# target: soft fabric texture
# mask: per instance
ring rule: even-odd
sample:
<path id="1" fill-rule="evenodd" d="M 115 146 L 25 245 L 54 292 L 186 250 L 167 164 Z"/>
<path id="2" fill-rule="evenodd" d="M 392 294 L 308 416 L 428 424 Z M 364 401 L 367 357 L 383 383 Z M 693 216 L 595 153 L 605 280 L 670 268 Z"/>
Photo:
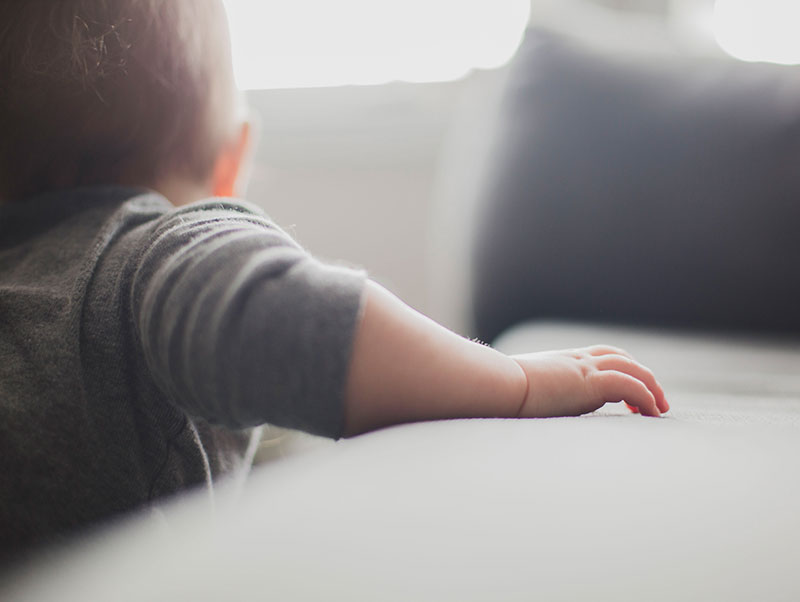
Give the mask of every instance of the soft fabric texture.
<path id="1" fill-rule="evenodd" d="M 487 341 L 521 320 L 549 318 L 723 330 L 800 333 L 800 236 L 800 70 L 796 68 L 746 64 L 731 60 L 698 60 L 652 53 L 636 55 L 588 45 L 544 30 L 531 30 L 514 62 L 505 96 L 497 144 L 478 219 L 474 243 L 474 309 L 478 336 Z"/>
<path id="2" fill-rule="evenodd" d="M 653 368 L 663 384 L 673 408 L 661 418 L 643 418 L 614 403 L 584 417 L 518 420 L 472 419 L 402 425 L 357 437 L 254 472 L 244 496 L 227 512 L 222 506 L 211 524 L 203 518 L 202 499 L 185 500 L 165 512 L 174 528 L 166 534 L 146 517 L 65 551 L 55 562 L 38 564 L 0 592 L 0 598 L 17 602 L 156 601 L 281 600 L 486 602 L 575 601 L 623 602 L 800 601 L 800 511 L 800 341 L 778 345 L 749 341 L 566 325 L 525 325 L 498 341 L 505 352 L 536 350 L 602 341 L 623 345 Z"/>
<path id="3" fill-rule="evenodd" d="M 319 264 L 254 206 L 217 198 L 176 209 L 161 196 L 146 191 L 110 188 L 78 190 L 0 206 L 0 557 L 20 552 L 24 547 L 202 483 L 211 489 L 222 475 L 247 469 L 243 457 L 251 438 L 248 428 L 266 422 L 331 437 L 342 435 L 344 386 L 364 280 L 361 272 Z"/>

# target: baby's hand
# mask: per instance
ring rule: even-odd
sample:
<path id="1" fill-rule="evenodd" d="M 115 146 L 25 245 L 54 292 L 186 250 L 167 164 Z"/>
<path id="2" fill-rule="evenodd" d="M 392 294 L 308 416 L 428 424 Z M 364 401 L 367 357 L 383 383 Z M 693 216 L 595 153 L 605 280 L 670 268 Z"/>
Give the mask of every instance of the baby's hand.
<path id="1" fill-rule="evenodd" d="M 594 411 L 606 403 L 624 401 L 645 416 L 659 416 L 670 409 L 663 391 L 650 370 L 637 362 L 624 350 L 608 346 L 594 346 L 586 348 L 535 353 L 511 356 L 522 368 L 528 378 L 528 390 L 518 417 L 574 416 Z"/>

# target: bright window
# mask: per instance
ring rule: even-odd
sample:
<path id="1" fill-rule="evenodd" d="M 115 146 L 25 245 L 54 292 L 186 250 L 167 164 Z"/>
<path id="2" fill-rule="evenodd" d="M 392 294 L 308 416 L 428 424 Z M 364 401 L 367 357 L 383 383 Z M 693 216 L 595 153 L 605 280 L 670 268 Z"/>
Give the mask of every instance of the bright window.
<path id="1" fill-rule="evenodd" d="M 517 49 L 528 21 L 530 0 L 225 0 L 231 29 L 235 72 L 239 88 L 246 89 L 312 87 L 386 83 L 392 81 L 425 82 L 455 80 L 475 69 L 491 69 L 505 64 Z"/>
<path id="2" fill-rule="evenodd" d="M 800 5 L 799 0 L 716 0 L 714 14 L 714 28 L 717 42 L 727 53 L 742 60 L 771 62 L 785 64 L 800 64 Z"/>

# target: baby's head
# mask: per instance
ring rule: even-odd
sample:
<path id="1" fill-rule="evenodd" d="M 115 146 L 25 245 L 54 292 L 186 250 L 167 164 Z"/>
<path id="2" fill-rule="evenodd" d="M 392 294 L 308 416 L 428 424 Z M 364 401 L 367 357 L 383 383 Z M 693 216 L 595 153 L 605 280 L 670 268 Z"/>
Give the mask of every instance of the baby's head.
<path id="1" fill-rule="evenodd" d="M 226 20 L 221 0 L 27 0 L 0 4 L 0 200 L 17 200 L 45 192 L 81 186 L 115 184 L 152 187 L 178 203 L 213 194 L 230 194 L 246 141 L 247 127 L 242 127 L 232 71 Z"/>

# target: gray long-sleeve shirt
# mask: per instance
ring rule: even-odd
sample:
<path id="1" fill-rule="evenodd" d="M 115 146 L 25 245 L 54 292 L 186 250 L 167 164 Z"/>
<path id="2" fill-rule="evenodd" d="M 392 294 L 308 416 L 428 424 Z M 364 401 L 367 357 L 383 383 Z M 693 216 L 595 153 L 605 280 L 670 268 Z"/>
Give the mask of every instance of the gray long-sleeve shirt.
<path id="1" fill-rule="evenodd" d="M 240 468 L 248 427 L 266 422 L 332 437 L 342 434 L 344 386 L 363 285 L 363 273 L 319 264 L 253 206 L 216 199 L 176 209 L 161 196 L 144 191 L 118 188 L 96 188 L 49 195 L 19 203 L 0 204 L 0 557 L 197 484 L 211 484 L 221 475 Z"/>

